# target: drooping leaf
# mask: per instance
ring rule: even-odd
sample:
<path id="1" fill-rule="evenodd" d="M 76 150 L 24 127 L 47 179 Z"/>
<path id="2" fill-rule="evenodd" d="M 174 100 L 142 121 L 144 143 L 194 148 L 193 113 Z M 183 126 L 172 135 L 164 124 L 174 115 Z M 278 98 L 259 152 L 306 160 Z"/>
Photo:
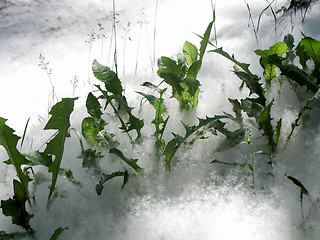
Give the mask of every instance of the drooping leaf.
<path id="1" fill-rule="evenodd" d="M 211 50 L 208 52 L 214 52 L 219 54 L 223 56 L 233 62 L 238 66 L 244 71 L 249 74 L 252 74 L 249 69 L 250 64 L 242 63 L 238 61 L 234 58 L 234 56 L 231 57 L 230 55 L 221 48 L 216 48 L 218 49 Z"/>
<path id="2" fill-rule="evenodd" d="M 115 148 L 111 148 L 108 152 L 116 155 L 120 158 L 125 162 L 137 172 L 140 173 L 142 172 L 142 168 L 137 165 L 137 163 L 138 159 L 130 159 L 124 156 L 122 152 L 119 150 Z"/>
<path id="3" fill-rule="evenodd" d="M 315 65 L 319 67 L 320 65 L 320 41 L 318 41 L 310 37 L 304 37 L 306 38 L 302 39 L 297 47 L 297 55 L 299 56 L 301 65 L 306 67 L 306 62 L 308 59 L 312 59 Z"/>
<path id="4" fill-rule="evenodd" d="M 9 198 L 8 200 L 1 200 L 1 208 L 4 215 L 12 218 L 12 223 L 17 225 L 23 228 L 30 234 L 34 234 L 34 231 L 30 225 L 30 220 L 33 216 L 26 211 L 26 209 L 25 205 L 28 199 L 27 193 L 24 188 L 24 187 L 19 181 L 15 180 L 13 180 L 14 191 L 14 195 L 13 198 Z"/>
<path id="5" fill-rule="evenodd" d="M 257 102 L 257 99 L 251 98 L 247 98 L 242 100 L 241 101 L 241 105 L 242 109 L 246 112 L 249 117 L 253 117 L 257 120 L 260 116 L 262 111 L 263 111 L 263 106 Z"/>
<path id="6" fill-rule="evenodd" d="M 123 183 L 121 188 L 123 189 L 127 182 L 128 182 L 129 176 L 127 169 L 126 171 L 122 171 L 114 172 L 110 174 L 103 174 L 103 176 L 100 180 L 98 184 L 96 186 L 96 191 L 98 195 L 101 195 L 103 188 L 103 184 L 112 179 L 116 177 L 120 177 L 123 176 L 124 178 Z"/>
<path id="7" fill-rule="evenodd" d="M 115 95 L 122 95 L 123 89 L 120 81 L 116 73 L 114 72 L 108 67 L 101 64 L 96 60 L 94 60 L 92 66 L 93 73 L 96 78 L 104 83 L 107 90 Z"/>
<path id="8" fill-rule="evenodd" d="M 279 67 L 281 71 L 281 75 L 283 75 L 292 80 L 296 82 L 301 86 L 305 86 L 310 90 L 315 93 L 319 90 L 319 85 L 313 82 L 308 75 L 308 74 L 294 65 L 288 64 L 282 64 L 284 65 L 279 65 Z"/>
<path id="9" fill-rule="evenodd" d="M 88 112 L 92 117 L 96 119 L 100 119 L 102 115 L 101 108 L 101 106 L 97 98 L 90 92 L 87 97 L 86 103 L 86 107 Z"/>
<path id="10" fill-rule="evenodd" d="M 291 176 L 286 175 L 287 178 L 289 179 L 296 185 L 300 188 L 302 193 L 306 195 L 307 195 L 309 194 L 307 190 L 301 182 L 297 179 Z"/>
<path id="11" fill-rule="evenodd" d="M 56 229 L 53 234 L 50 238 L 49 240 L 57 240 L 62 233 L 69 228 L 67 227 L 64 228 L 60 227 Z"/>
<path id="12" fill-rule="evenodd" d="M 235 71 L 235 73 L 240 79 L 246 83 L 246 85 L 250 91 L 250 95 L 254 93 L 258 95 L 258 97 L 256 100 L 256 102 L 263 106 L 265 106 L 266 99 L 264 95 L 264 91 L 262 87 L 262 85 L 259 81 L 260 79 L 257 75 L 253 75 L 253 74 L 241 71 Z"/>
<path id="13" fill-rule="evenodd" d="M 21 183 L 29 199 L 28 190 L 28 184 L 31 180 L 21 169 L 23 165 L 27 165 L 30 163 L 17 149 L 17 143 L 20 138 L 14 134 L 13 133 L 14 131 L 4 123 L 8 120 L 0 117 L 0 146 L 3 146 L 7 153 L 10 160 L 6 163 L 12 164 L 15 168 L 17 176 Z"/>
<path id="14" fill-rule="evenodd" d="M 219 145 L 215 151 L 217 152 L 226 150 L 235 146 L 242 142 L 244 138 L 245 134 L 245 130 L 243 127 L 232 132 L 228 131 L 223 131 L 226 137 Z"/>
<path id="15" fill-rule="evenodd" d="M 62 160 L 64 149 L 64 144 L 67 137 L 70 137 L 68 130 L 70 126 L 70 116 L 73 111 L 74 104 L 75 98 L 63 98 L 61 101 L 54 105 L 49 113 L 51 114 L 51 117 L 46 125 L 44 129 L 47 130 L 51 129 L 52 130 L 57 130 L 58 134 L 52 139 L 47 144 L 44 154 L 53 156 L 55 157 L 52 163 L 49 168 L 49 170 L 52 174 L 52 179 L 50 187 L 50 192 L 48 197 L 48 201 L 53 193 L 59 172 L 60 166 Z"/>
<path id="16" fill-rule="evenodd" d="M 244 168 L 249 168 L 252 172 L 253 170 L 253 168 L 251 164 L 245 164 L 234 162 L 226 162 L 215 160 L 214 159 L 211 163 L 211 164 L 215 163 L 227 165 L 234 166 L 238 166 Z"/>
<path id="17" fill-rule="evenodd" d="M 183 47 L 183 53 L 186 58 L 186 63 L 189 67 L 190 66 L 196 61 L 197 61 L 198 57 L 198 49 L 191 43 L 187 41 L 186 41 Z"/>

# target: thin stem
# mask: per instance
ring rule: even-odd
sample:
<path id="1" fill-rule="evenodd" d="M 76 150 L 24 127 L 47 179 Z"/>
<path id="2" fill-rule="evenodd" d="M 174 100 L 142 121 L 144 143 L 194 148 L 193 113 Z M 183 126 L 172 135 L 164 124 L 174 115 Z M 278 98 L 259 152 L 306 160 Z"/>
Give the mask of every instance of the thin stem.
<path id="1" fill-rule="evenodd" d="M 156 49 L 156 28 L 157 18 L 158 4 L 158 0 L 156 0 L 155 16 L 154 19 L 154 26 L 153 41 L 153 63 L 155 63 Z"/>
<path id="2" fill-rule="evenodd" d="M 114 48 L 115 46 L 114 53 L 114 62 L 116 73 L 118 74 L 117 57 L 117 45 L 116 28 L 116 15 L 115 0 L 113 0 L 113 29 L 115 41 L 114 42 Z"/>

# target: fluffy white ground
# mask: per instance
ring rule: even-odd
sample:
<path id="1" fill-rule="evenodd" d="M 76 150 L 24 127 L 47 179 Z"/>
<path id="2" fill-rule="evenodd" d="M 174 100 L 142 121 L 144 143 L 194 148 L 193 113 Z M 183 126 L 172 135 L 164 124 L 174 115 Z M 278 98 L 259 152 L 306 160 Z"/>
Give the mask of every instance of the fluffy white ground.
<path id="1" fill-rule="evenodd" d="M 301 223 L 299 189 L 286 178 L 284 174 L 292 175 L 301 180 L 310 192 L 310 197 L 304 197 L 304 207 L 307 225 L 311 230 L 306 239 L 319 239 L 319 192 L 319 130 L 318 122 L 310 122 L 288 146 L 275 157 L 275 184 L 265 174 L 268 170 L 265 157 L 257 165 L 257 192 L 254 197 L 249 187 L 251 181 L 249 171 L 210 165 L 212 159 L 240 161 L 250 157 L 247 146 L 241 145 L 230 151 L 214 155 L 213 150 L 217 144 L 216 137 L 196 144 L 192 149 L 177 154 L 179 161 L 170 173 L 164 172 L 163 164 L 155 164 L 153 157 L 153 143 L 150 139 L 133 151 L 129 145 L 122 144 L 121 149 L 127 157 L 139 159 L 138 163 L 145 169 L 144 176 L 132 177 L 124 190 L 120 191 L 121 179 L 115 179 L 106 184 L 101 196 L 96 195 L 94 188 L 99 179 L 82 169 L 80 160 L 76 158 L 81 152 L 75 135 L 67 141 L 62 167 L 73 169 L 74 177 L 84 185 L 80 189 L 60 177 L 57 187 L 62 194 L 53 203 L 49 211 L 45 208 L 49 181 L 40 184 L 35 192 L 37 203 L 31 211 L 35 214 L 30 224 L 37 230 L 36 238 L 49 239 L 55 228 L 69 226 L 59 239 L 215 239 L 282 240 L 302 239 L 297 227 Z M 16 134 L 21 136 L 27 119 L 31 117 L 23 151 L 35 149 L 43 143 L 49 135 L 40 131 L 48 117 L 52 96 L 51 79 L 57 98 L 79 96 L 72 119 L 72 126 L 80 130 L 80 120 L 87 115 L 83 106 L 87 92 L 94 90 L 90 84 L 97 83 L 90 71 L 91 60 L 96 59 L 107 65 L 112 66 L 114 46 L 110 46 L 112 23 L 112 1 L 91 0 L 21 1 L 1 1 L 0 37 L 1 67 L 0 116 L 9 119 L 7 124 L 16 130 Z M 156 1 L 120 1 L 116 1 L 118 62 L 119 76 L 125 87 L 129 104 L 136 107 L 135 114 L 139 109 L 140 98 L 134 91 L 149 91 L 139 85 L 145 81 L 159 83 L 156 73 L 157 67 L 151 62 L 161 56 L 170 56 L 181 51 L 184 41 L 188 40 L 198 46 L 200 41 L 192 32 L 202 34 L 212 18 L 211 2 L 202 0 L 196 4 L 192 0 L 158 1 L 157 16 L 155 23 Z M 300 12 L 295 15 L 278 16 L 277 28 L 275 32 L 273 17 L 269 9 L 262 15 L 257 43 L 249 21 L 247 5 L 242 1 L 216 1 L 216 28 L 218 45 L 241 61 L 251 63 L 250 69 L 260 75 L 262 71 L 253 50 L 259 48 L 264 49 L 283 38 L 288 33 L 294 34 L 297 43 L 303 33 L 319 39 L 319 5 L 314 5 L 302 26 Z M 245 96 L 248 92 L 239 92 L 240 81 L 232 74 L 232 63 L 213 53 L 207 53 L 199 76 L 202 86 L 197 112 L 193 114 L 179 113 L 175 99 L 169 99 L 169 89 L 166 98 L 170 119 L 165 135 L 166 142 L 172 139 L 170 131 L 184 133 L 180 120 L 190 124 L 196 124 L 196 117 L 212 116 L 231 109 L 227 99 Z M 285 91 L 274 110 L 274 116 L 283 115 L 286 131 L 299 110 L 298 101 L 291 92 Z M 0 199 L 6 199 L 12 195 L 13 167 L 1 164 Z M 151 107 L 145 104 L 140 114 L 145 120 L 144 134 L 150 137 L 154 128 L 149 124 L 154 113 Z M 267 5 L 263 0 L 248 0 L 255 27 L 260 13 Z M 10 223 L 11 219 L 0 215 L 0 231 L 13 232 L 21 230 Z M 107 173 L 118 168 L 106 152 L 101 164 Z M 39 65 L 41 53 L 51 73 L 49 78 Z M 289 4 L 285 0 L 273 3 L 275 10 Z M 256 150 L 264 144 L 261 139 L 256 139 Z M 4 149 L 0 148 L 1 159 L 6 160 Z M 73 91 L 72 82 L 77 77 L 77 88 Z M 119 141 L 125 141 L 126 135 L 118 135 Z M 156 42 L 154 43 L 154 26 L 156 26 Z M 102 24 L 104 30 L 99 30 L 98 22 Z M 92 32 L 96 39 L 89 37 Z M 315 110 L 312 117 L 318 116 Z M 39 171 L 46 175 L 45 169 Z"/>

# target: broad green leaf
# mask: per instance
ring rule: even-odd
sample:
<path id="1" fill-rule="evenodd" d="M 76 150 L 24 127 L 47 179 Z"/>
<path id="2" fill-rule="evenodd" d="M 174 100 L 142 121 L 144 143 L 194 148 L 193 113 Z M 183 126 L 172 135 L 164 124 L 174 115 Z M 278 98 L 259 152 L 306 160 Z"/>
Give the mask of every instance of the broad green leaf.
<path id="1" fill-rule="evenodd" d="M 140 173 L 142 172 L 142 168 L 137 165 L 137 163 L 138 159 L 130 159 L 124 156 L 122 152 L 119 150 L 115 148 L 111 148 L 108 152 L 116 155 L 120 158 L 125 162 L 137 172 Z"/>
<path id="2" fill-rule="evenodd" d="M 15 131 L 4 123 L 8 120 L 0 117 L 0 146 L 3 146 L 7 153 L 9 158 L 9 162 L 8 163 L 13 165 L 15 167 L 16 173 L 18 178 L 22 184 L 27 195 L 28 197 L 28 184 L 31 180 L 21 169 L 23 165 L 27 165 L 30 163 L 17 149 L 17 142 L 21 138 L 12 133 Z"/>
<path id="3" fill-rule="evenodd" d="M 195 62 L 197 61 L 198 55 L 198 50 L 194 45 L 187 41 L 186 41 L 183 47 L 183 53 L 186 58 L 186 63 L 189 67 L 190 66 Z"/>
<path id="4" fill-rule="evenodd" d="M 104 83 L 107 90 L 115 95 L 121 95 L 123 91 L 123 89 L 120 81 L 116 73 L 114 72 L 108 67 L 101 64 L 96 60 L 94 60 L 93 63 L 92 67 L 93 73 L 96 78 Z"/>
<path id="5" fill-rule="evenodd" d="M 103 174 L 103 175 L 99 182 L 96 186 L 96 191 L 98 195 L 101 195 L 103 188 L 103 184 L 112 179 L 116 177 L 118 177 L 123 176 L 124 178 L 123 183 L 121 188 L 122 190 L 128 181 L 129 177 L 128 171 L 127 170 L 125 171 L 120 171 L 114 172 L 110 174 Z"/>
<path id="6" fill-rule="evenodd" d="M 198 60 L 196 61 L 192 64 L 188 70 L 187 74 L 187 78 L 190 77 L 196 78 L 201 68 L 202 62 L 201 60 Z"/>
<path id="7" fill-rule="evenodd" d="M 305 37 L 305 38 L 301 40 L 297 48 L 297 54 L 300 58 L 301 55 L 300 62 L 302 66 L 306 65 L 306 61 L 311 58 L 315 64 L 315 66 L 318 66 L 319 68 L 320 62 L 320 41 L 318 41 L 310 37 Z M 302 56 L 302 52 L 307 54 L 308 57 Z M 298 51 L 299 48 L 302 51 Z"/>
<path id="8" fill-rule="evenodd" d="M 101 130 L 96 124 L 94 119 L 91 117 L 87 117 L 82 120 L 82 124 L 81 126 L 82 130 L 82 134 L 86 140 L 89 145 L 95 147 L 99 147 L 98 134 Z"/>
<path id="9" fill-rule="evenodd" d="M 61 234 L 63 232 L 69 228 L 67 227 L 64 228 L 60 227 L 56 229 L 53 234 L 49 240 L 57 240 Z"/>
<path id="10" fill-rule="evenodd" d="M 200 43 L 200 48 L 199 57 L 200 61 L 202 61 L 204 54 L 210 38 L 210 35 L 214 21 L 211 21 L 207 27 L 207 28 L 204 34 L 201 42 Z"/>
<path id="11" fill-rule="evenodd" d="M 48 170 L 52 173 L 52 181 L 50 187 L 50 192 L 48 198 L 49 201 L 54 190 L 59 172 L 60 166 L 62 160 L 64 149 L 64 144 L 67 137 L 70 137 L 68 130 L 70 126 L 70 116 L 73 111 L 74 104 L 75 98 L 63 98 L 63 100 L 54 105 L 49 113 L 51 114 L 51 117 L 43 130 L 48 130 L 50 129 L 58 131 L 58 134 L 52 139 L 47 144 L 44 154 L 48 155 L 55 156 L 53 161 Z"/>
<path id="12" fill-rule="evenodd" d="M 87 97 L 86 103 L 86 107 L 89 114 L 96 119 L 100 119 L 102 115 L 101 108 L 101 106 L 97 98 L 90 92 Z"/>
<path id="13" fill-rule="evenodd" d="M 175 75 L 179 78 L 181 78 L 182 72 L 181 68 L 179 67 L 175 61 L 170 58 L 163 56 L 162 55 L 161 60 L 165 68 L 159 70 L 161 70 L 166 69 L 168 73 L 171 73 Z"/>
<path id="14" fill-rule="evenodd" d="M 279 67 L 281 71 L 281 75 L 283 75 L 292 80 L 296 82 L 301 86 L 305 86 L 310 90 L 315 93 L 319 90 L 319 85 L 318 85 L 311 80 L 307 73 L 305 73 L 305 72 L 294 65 L 288 64 L 283 64 L 285 65 L 280 65 Z"/>
<path id="15" fill-rule="evenodd" d="M 267 86 L 270 86 L 270 81 L 276 78 L 276 72 L 275 70 L 276 66 L 282 64 L 283 59 L 285 59 L 281 56 L 286 52 L 287 48 L 288 48 L 286 44 L 282 42 L 278 42 L 272 46 L 267 50 L 261 50 L 259 49 L 254 51 L 257 55 L 261 56 L 260 61 L 260 63 L 264 70 L 263 74 L 266 79 L 267 83 Z"/>
<path id="16" fill-rule="evenodd" d="M 200 83 L 196 78 L 192 77 L 188 77 L 188 76 L 182 81 L 187 85 L 188 91 L 187 89 L 188 93 L 192 96 L 195 96 L 196 92 L 198 91 L 200 86 Z"/>

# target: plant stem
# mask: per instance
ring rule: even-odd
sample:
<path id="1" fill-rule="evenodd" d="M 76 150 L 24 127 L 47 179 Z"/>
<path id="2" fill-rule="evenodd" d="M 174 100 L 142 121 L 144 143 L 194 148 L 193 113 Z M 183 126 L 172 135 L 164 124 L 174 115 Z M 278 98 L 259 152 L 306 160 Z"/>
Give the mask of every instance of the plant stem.
<path id="1" fill-rule="evenodd" d="M 114 41 L 114 48 L 115 46 L 114 53 L 114 60 L 115 70 L 118 75 L 117 57 L 117 45 L 116 28 L 116 15 L 115 0 L 113 0 L 113 31 L 115 40 Z"/>

